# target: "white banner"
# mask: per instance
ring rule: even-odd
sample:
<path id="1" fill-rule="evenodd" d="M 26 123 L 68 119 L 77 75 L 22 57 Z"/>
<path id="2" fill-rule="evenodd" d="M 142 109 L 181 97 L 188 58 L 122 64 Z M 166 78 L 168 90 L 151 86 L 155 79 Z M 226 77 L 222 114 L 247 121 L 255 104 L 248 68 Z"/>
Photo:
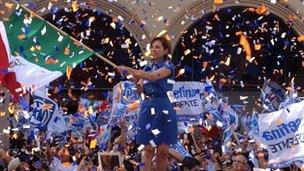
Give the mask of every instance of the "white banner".
<path id="1" fill-rule="evenodd" d="M 44 130 L 48 131 L 47 132 L 47 138 L 48 140 L 51 136 L 52 138 L 52 133 L 56 132 L 61 133 L 67 130 L 65 118 L 62 114 L 62 112 L 58 107 L 57 103 L 52 100 L 46 95 L 45 91 L 40 90 L 36 90 L 38 91 L 35 91 L 33 96 L 34 100 L 34 104 L 32 105 L 33 109 L 30 113 L 30 117 L 29 122 L 30 123 L 32 127 Z"/>
<path id="2" fill-rule="evenodd" d="M 201 95 L 205 88 L 205 84 L 204 83 L 196 82 L 176 82 L 173 86 L 173 93 L 176 99 L 175 106 L 178 107 L 177 114 L 180 115 L 196 115 L 200 114 L 203 110 Z"/>
<path id="3" fill-rule="evenodd" d="M 304 129 L 303 125 L 304 123 L 302 120 L 304 112 L 304 101 L 296 103 L 289 106 L 288 108 L 274 112 L 265 114 L 260 114 L 258 122 L 259 128 L 259 139 L 262 143 L 266 145 L 269 153 L 269 163 L 268 163 L 271 168 L 278 168 L 285 167 L 295 162 L 299 161 L 303 161 L 304 155 Z"/>
<path id="4" fill-rule="evenodd" d="M 203 98 L 202 94 L 207 84 L 202 83 L 198 82 L 175 82 L 173 89 L 173 95 L 175 96 L 175 100 L 174 104 L 178 109 L 176 111 L 178 115 L 187 116 L 193 116 L 202 113 L 203 109 Z M 134 110 L 137 110 L 137 106 L 134 104 L 139 103 L 139 96 L 136 91 L 134 83 L 128 81 L 124 81 L 117 84 L 113 89 L 113 101 L 112 114 L 117 117 L 127 114 L 135 112 Z"/>
<path id="5" fill-rule="evenodd" d="M 125 82 L 120 82 L 116 85 L 114 86 L 113 91 L 113 97 L 112 116 L 110 117 L 118 118 L 132 115 L 137 114 L 140 101 L 139 100 L 139 96 L 137 92 L 136 91 L 135 85 L 133 82 L 127 81 L 123 81 Z"/>

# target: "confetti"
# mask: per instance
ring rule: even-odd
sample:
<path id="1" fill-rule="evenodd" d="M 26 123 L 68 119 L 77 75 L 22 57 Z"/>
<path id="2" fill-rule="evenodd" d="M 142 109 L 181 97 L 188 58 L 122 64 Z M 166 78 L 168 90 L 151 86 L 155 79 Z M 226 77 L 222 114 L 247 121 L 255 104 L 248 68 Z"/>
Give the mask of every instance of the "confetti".
<path id="1" fill-rule="evenodd" d="M 150 131 L 155 135 L 159 135 L 157 134 L 161 133 L 158 129 L 154 129 Z"/>
<path id="2" fill-rule="evenodd" d="M 146 146 L 142 144 L 137 148 L 138 150 L 139 151 L 140 151 L 144 149 L 145 147 Z"/>
<path id="3" fill-rule="evenodd" d="M 156 146 L 155 142 L 152 140 L 149 141 L 149 142 L 154 149 Z"/>
<path id="4" fill-rule="evenodd" d="M 168 115 L 169 114 L 168 110 L 163 110 L 163 113 Z"/>
<path id="5" fill-rule="evenodd" d="M 44 27 L 41 31 L 41 35 L 45 35 L 47 31 L 46 28 L 46 26 L 44 26 Z"/>
<path id="6" fill-rule="evenodd" d="M 155 115 L 155 109 L 154 108 L 150 108 L 151 115 Z"/>

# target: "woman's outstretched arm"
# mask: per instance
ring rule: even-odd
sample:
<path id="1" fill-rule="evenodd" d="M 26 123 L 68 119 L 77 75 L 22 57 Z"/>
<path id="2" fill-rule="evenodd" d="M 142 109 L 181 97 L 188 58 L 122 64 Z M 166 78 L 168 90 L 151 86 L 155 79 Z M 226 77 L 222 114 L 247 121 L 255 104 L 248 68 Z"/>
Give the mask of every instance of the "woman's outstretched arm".
<path id="1" fill-rule="evenodd" d="M 169 76 L 170 74 L 171 76 L 171 70 L 167 68 L 163 67 L 155 71 L 151 72 L 147 72 L 142 70 L 138 70 L 128 67 L 123 66 L 119 66 L 115 68 L 119 73 L 124 74 L 128 74 L 139 79 L 143 79 L 153 81 L 161 79 Z"/>

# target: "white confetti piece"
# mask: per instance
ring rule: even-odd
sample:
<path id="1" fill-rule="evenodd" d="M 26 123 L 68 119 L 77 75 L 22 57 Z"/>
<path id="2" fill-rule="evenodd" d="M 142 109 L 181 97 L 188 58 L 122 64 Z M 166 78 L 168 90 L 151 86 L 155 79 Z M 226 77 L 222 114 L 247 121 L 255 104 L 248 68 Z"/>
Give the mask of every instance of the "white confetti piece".
<path id="1" fill-rule="evenodd" d="M 58 34 L 59 36 L 57 39 L 58 42 L 62 42 L 62 41 L 64 37 L 62 35 Z"/>
<path id="2" fill-rule="evenodd" d="M 267 145 L 260 143 L 259 146 L 264 149 L 267 149 Z"/>
<path id="3" fill-rule="evenodd" d="M 127 129 L 128 131 L 132 130 L 133 126 L 134 125 L 130 124 Z"/>
<path id="4" fill-rule="evenodd" d="M 248 98 L 248 96 L 240 96 L 240 100 L 244 100 Z"/>
<path id="5" fill-rule="evenodd" d="M 145 147 L 146 146 L 142 144 L 138 147 L 138 151 L 140 151 L 144 149 Z"/>
<path id="6" fill-rule="evenodd" d="M 129 44 L 121 44 L 121 48 L 124 49 L 125 49 L 129 48 Z"/>
<path id="7" fill-rule="evenodd" d="M 141 39 L 142 38 L 143 41 L 146 37 L 146 35 L 142 35 Z"/>
<path id="8" fill-rule="evenodd" d="M 153 108 L 150 109 L 151 115 L 155 115 L 155 109 Z"/>
<path id="9" fill-rule="evenodd" d="M 163 113 L 168 115 L 169 114 L 168 110 L 163 110 Z"/>
<path id="10" fill-rule="evenodd" d="M 44 13 L 46 10 L 46 8 L 44 7 L 38 11 L 41 13 Z"/>
<path id="11" fill-rule="evenodd" d="M 149 141 L 149 142 L 154 149 L 156 146 L 155 142 L 152 140 Z"/>
<path id="12" fill-rule="evenodd" d="M 242 48 L 240 46 L 237 50 L 237 54 L 240 54 L 242 52 Z"/>
<path id="13" fill-rule="evenodd" d="M 240 84 L 243 89 L 244 85 L 243 81 L 240 81 Z"/>
<path id="14" fill-rule="evenodd" d="M 10 134 L 10 131 L 7 129 L 3 129 L 3 133 L 8 134 Z"/>
<path id="15" fill-rule="evenodd" d="M 23 87 L 18 87 L 20 88 L 15 89 L 15 92 L 19 93 L 23 91 L 22 88 Z"/>
<path id="16" fill-rule="evenodd" d="M 23 127 L 25 129 L 30 129 L 30 125 L 26 124 L 24 124 Z"/>
<path id="17" fill-rule="evenodd" d="M 145 94 L 143 93 L 141 93 L 141 100 L 145 100 Z"/>
<path id="18" fill-rule="evenodd" d="M 150 131 L 155 135 L 157 135 L 161 132 L 157 129 L 154 129 Z"/>
<path id="19" fill-rule="evenodd" d="M 185 69 L 183 68 L 179 70 L 179 75 L 181 75 L 185 73 Z"/>
<path id="20" fill-rule="evenodd" d="M 167 79 L 167 83 L 170 84 L 175 84 L 175 81 L 170 79 Z"/>
<path id="21" fill-rule="evenodd" d="M 187 55 L 191 53 L 191 50 L 190 49 L 186 49 L 188 50 L 184 51 L 184 55 Z"/>
<path id="22" fill-rule="evenodd" d="M 115 77 L 115 73 L 113 72 L 108 72 L 108 75 L 111 77 Z"/>
<path id="23" fill-rule="evenodd" d="M 10 129 L 13 131 L 19 131 L 19 128 L 12 128 L 14 129 Z"/>
<path id="24" fill-rule="evenodd" d="M 133 78 L 133 75 L 127 75 L 126 78 L 129 79 Z"/>
<path id="25" fill-rule="evenodd" d="M 119 21 L 123 21 L 124 20 L 122 16 L 118 15 L 120 16 L 117 16 L 117 18 Z"/>
<path id="26" fill-rule="evenodd" d="M 209 103 L 211 101 L 213 97 L 213 93 L 210 93 L 206 98 L 206 99 Z"/>
<path id="27" fill-rule="evenodd" d="M 140 67 L 142 67 L 148 64 L 148 62 L 149 61 L 146 60 L 142 61 L 139 63 Z"/>
<path id="28" fill-rule="evenodd" d="M 113 29 L 116 29 L 116 25 L 113 21 L 110 25 Z"/>
<path id="29" fill-rule="evenodd" d="M 30 117 L 29 113 L 27 111 L 23 111 L 23 115 L 25 119 L 29 119 Z"/>
<path id="30" fill-rule="evenodd" d="M 66 63 L 66 61 L 65 61 L 59 65 L 61 66 L 59 67 L 63 67 Z"/>
<path id="31" fill-rule="evenodd" d="M 164 17 L 163 16 L 159 16 L 157 19 L 158 22 L 163 20 Z"/>
<path id="32" fill-rule="evenodd" d="M 216 121 L 216 125 L 219 127 L 223 127 L 223 123 L 219 121 Z"/>
<path id="33" fill-rule="evenodd" d="M 46 9 L 50 10 L 51 10 L 51 9 L 53 5 L 51 1 L 48 3 L 48 8 Z"/>
<path id="34" fill-rule="evenodd" d="M 44 26 L 44 27 L 41 31 L 41 35 L 44 35 L 45 34 L 47 30 L 46 31 L 46 26 Z"/>
<path id="35" fill-rule="evenodd" d="M 176 101 L 176 99 L 172 91 L 167 91 L 167 95 L 171 103 L 177 102 Z"/>

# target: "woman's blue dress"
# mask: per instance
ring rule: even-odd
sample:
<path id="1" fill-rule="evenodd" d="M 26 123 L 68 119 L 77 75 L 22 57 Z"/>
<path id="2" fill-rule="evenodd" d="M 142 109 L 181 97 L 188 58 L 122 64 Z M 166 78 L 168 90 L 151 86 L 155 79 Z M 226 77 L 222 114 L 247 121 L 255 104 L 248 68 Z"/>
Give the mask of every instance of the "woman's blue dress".
<path id="1" fill-rule="evenodd" d="M 168 60 L 163 60 L 156 63 L 152 63 L 146 66 L 144 70 L 150 72 L 157 70 L 163 67 L 171 70 L 171 75 L 165 78 L 158 80 L 154 81 L 150 81 L 144 80 L 143 84 L 145 99 L 141 102 L 140 106 L 139 117 L 139 128 L 137 138 L 137 143 L 145 145 L 157 145 L 166 144 L 168 145 L 177 143 L 178 130 L 177 121 L 177 116 L 173 105 L 170 101 L 167 95 L 167 91 L 172 91 L 174 85 L 167 80 L 174 80 L 175 75 L 175 71 L 174 66 L 172 62 Z"/>

